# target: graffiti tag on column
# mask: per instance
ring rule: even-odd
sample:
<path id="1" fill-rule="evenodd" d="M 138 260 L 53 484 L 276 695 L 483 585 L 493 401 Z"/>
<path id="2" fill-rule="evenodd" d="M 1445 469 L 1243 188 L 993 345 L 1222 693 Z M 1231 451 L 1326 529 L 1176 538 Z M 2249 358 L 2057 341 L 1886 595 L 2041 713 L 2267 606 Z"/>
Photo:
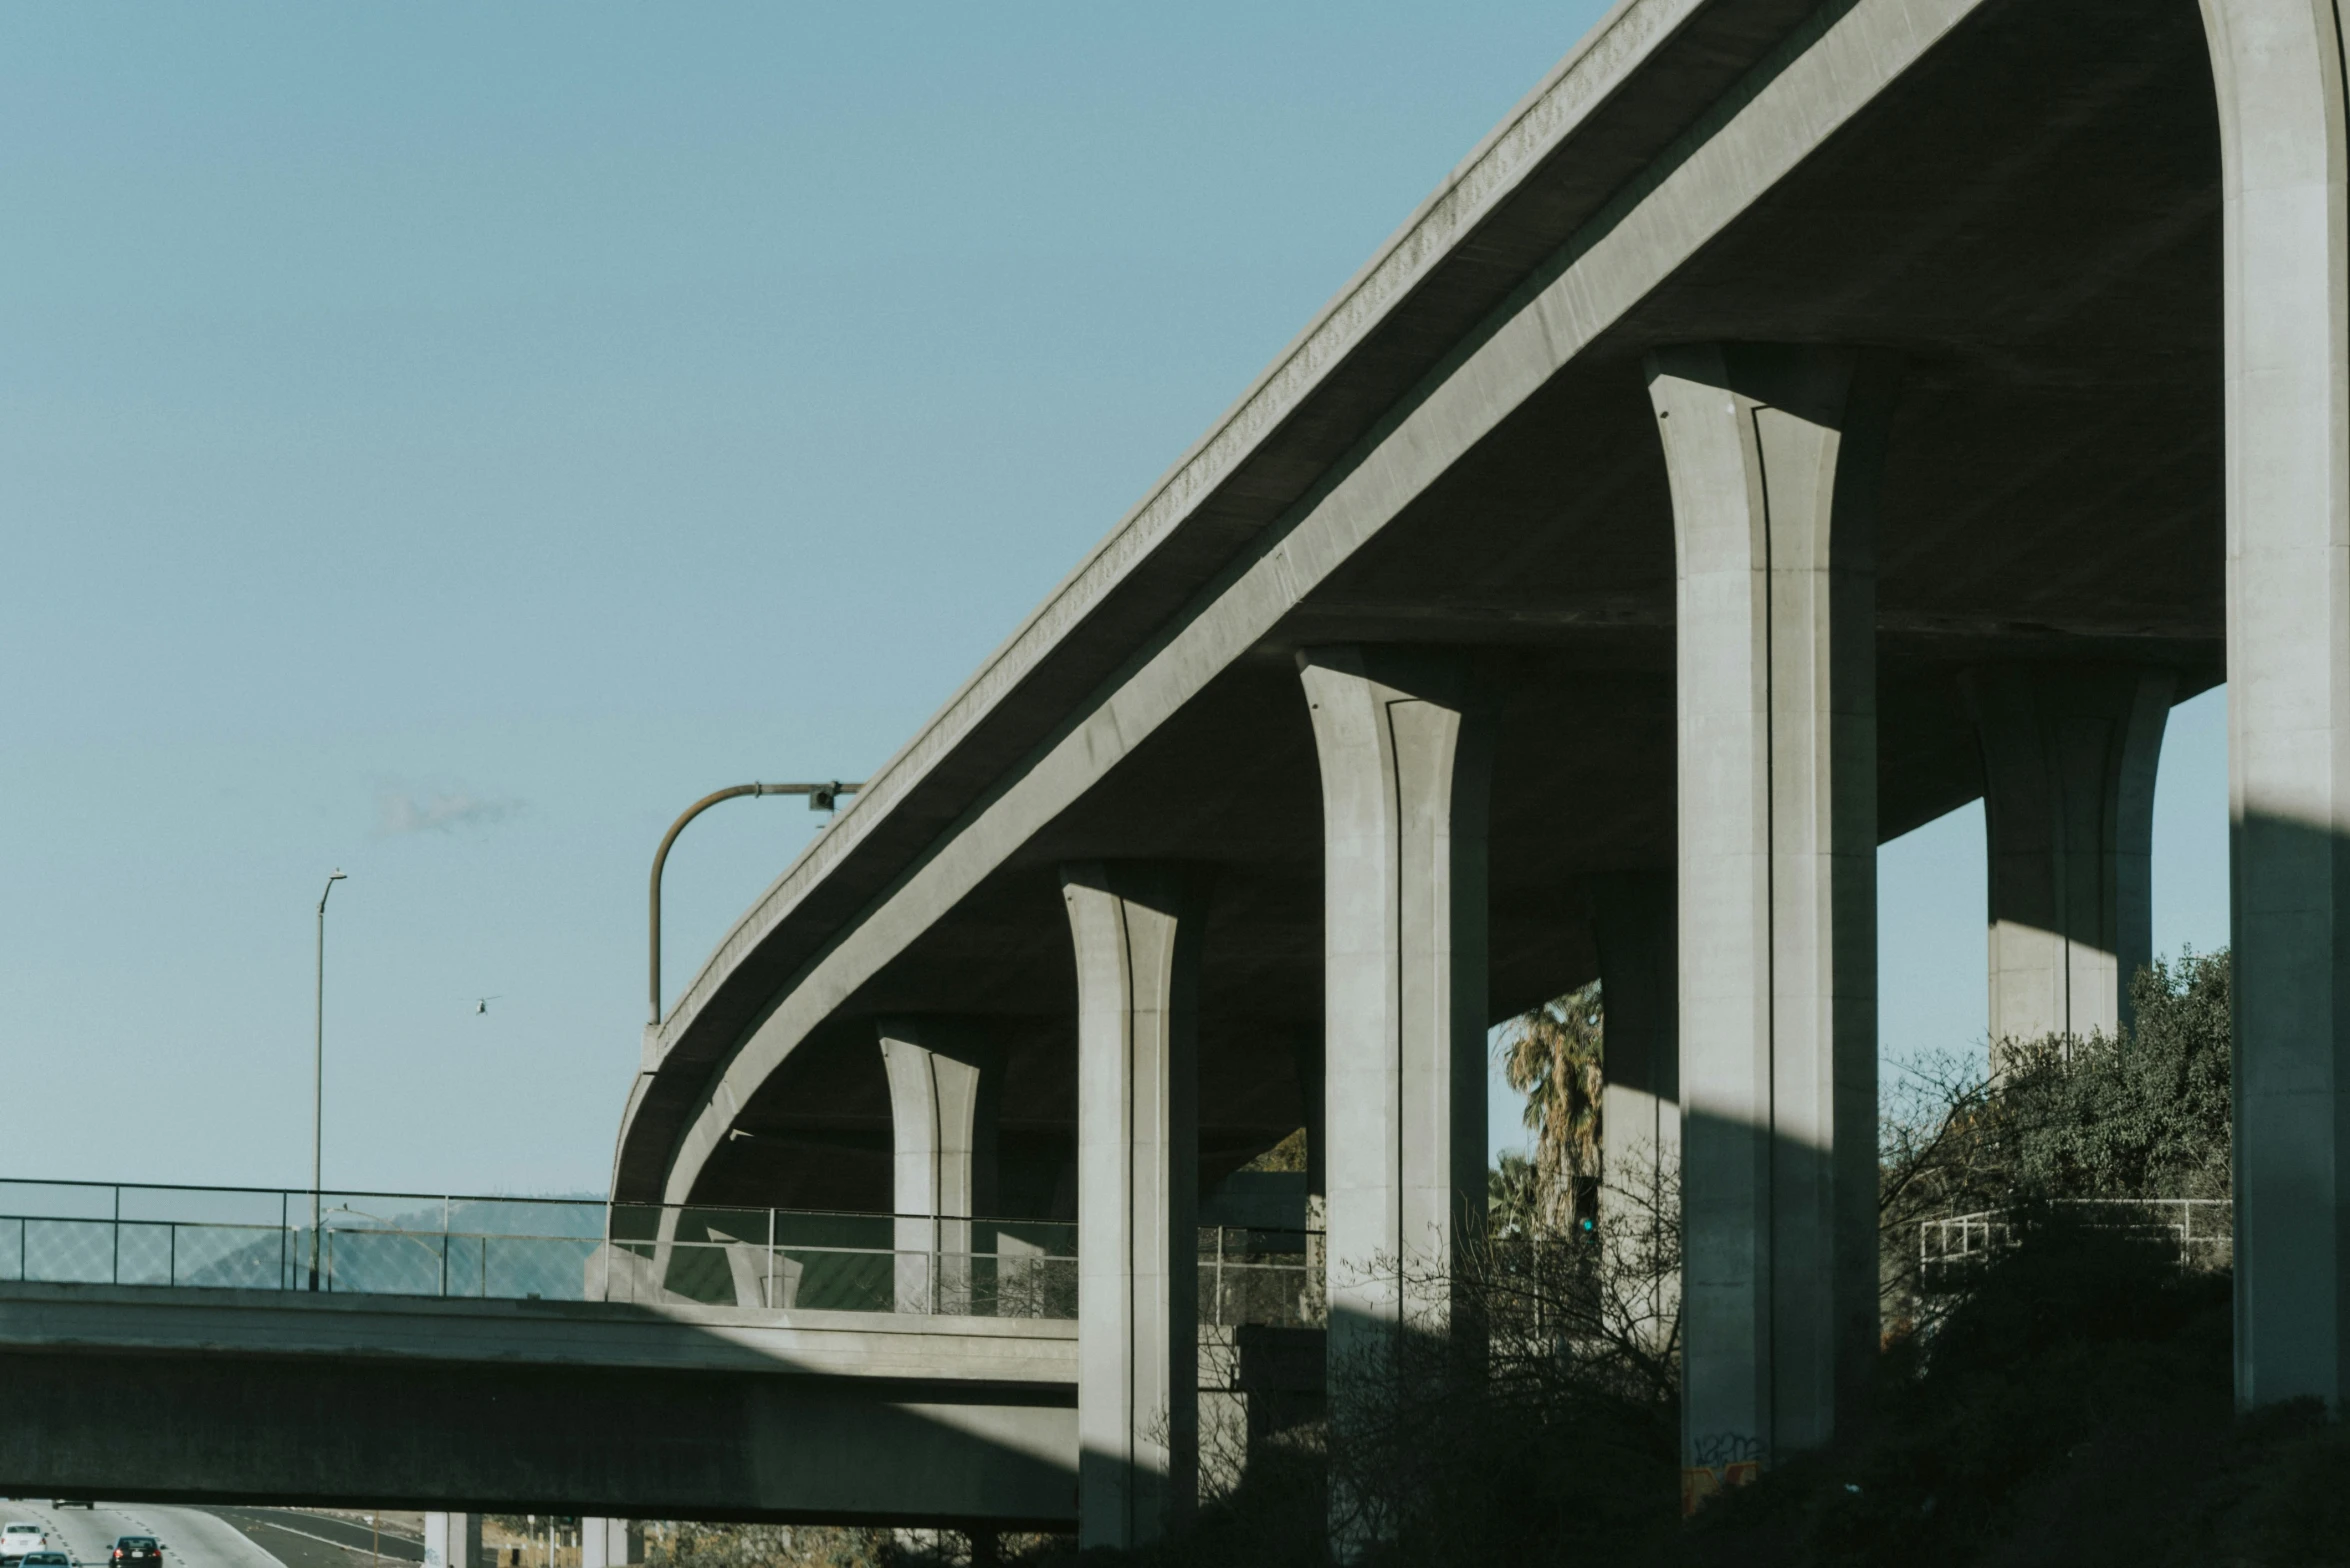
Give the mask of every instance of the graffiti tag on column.
<path id="1" fill-rule="evenodd" d="M 1699 1464 L 1717 1468 L 1738 1463 L 1760 1463 L 1765 1457 L 1764 1446 L 1758 1438 L 1746 1433 L 1716 1433 L 1699 1437 L 1694 1441 L 1692 1458 Z"/>
<path id="2" fill-rule="evenodd" d="M 1759 1478 L 1765 1451 L 1761 1440 L 1744 1433 L 1713 1433 L 1693 1440 L 1692 1449 L 1696 1463 L 1682 1470 L 1682 1509 L 1685 1517 L 1694 1514 L 1707 1499 L 1724 1490 L 1746 1485 Z"/>

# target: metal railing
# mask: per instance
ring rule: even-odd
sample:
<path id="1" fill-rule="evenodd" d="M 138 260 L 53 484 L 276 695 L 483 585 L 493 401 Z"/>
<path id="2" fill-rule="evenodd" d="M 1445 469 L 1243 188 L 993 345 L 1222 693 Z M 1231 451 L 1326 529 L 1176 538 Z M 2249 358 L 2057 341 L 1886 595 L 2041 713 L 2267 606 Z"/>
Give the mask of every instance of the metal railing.
<path id="1" fill-rule="evenodd" d="M 2126 1231 L 2164 1239 L 2174 1245 L 2181 1260 L 2199 1267 L 2224 1267 L 2232 1260 L 2232 1199 L 2063 1199 L 2054 1205 L 2082 1219 L 2093 1228 Z M 1931 1284 L 1945 1279 L 1950 1271 L 1980 1265 L 2015 1242 L 2016 1221 L 2009 1210 L 1988 1210 L 1919 1222 L 1919 1270 L 1921 1281 Z"/>
<path id="2" fill-rule="evenodd" d="M 305 1191 L 0 1180 L 0 1281 L 307 1291 L 315 1238 L 318 1291 L 342 1294 L 700 1305 L 1064 1319 L 1077 1315 L 1076 1225 L 1066 1222 L 526 1198 L 337 1192 L 316 1195 Z M 1290 1324 L 1320 1320 L 1320 1239 L 1306 1232 L 1204 1228 L 1200 1234 L 1202 1322 Z"/>
<path id="3" fill-rule="evenodd" d="M 1209 1226 L 1200 1229 L 1198 1321 L 1204 1326 L 1320 1327 L 1326 1320 L 1324 1237 L 1320 1232 L 1305 1229 Z"/>

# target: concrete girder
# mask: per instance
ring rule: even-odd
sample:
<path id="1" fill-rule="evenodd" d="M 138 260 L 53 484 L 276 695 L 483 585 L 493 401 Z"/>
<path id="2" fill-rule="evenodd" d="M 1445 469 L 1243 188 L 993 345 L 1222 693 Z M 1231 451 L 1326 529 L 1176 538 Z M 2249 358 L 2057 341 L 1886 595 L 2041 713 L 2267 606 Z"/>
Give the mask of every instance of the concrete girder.
<path id="1" fill-rule="evenodd" d="M 1082 700 L 1044 743 L 915 859 L 910 869 L 861 912 L 843 912 L 843 929 L 782 987 L 695 1087 L 681 1126 L 667 1109 L 641 1129 L 658 1063 L 639 1079 L 623 1124 L 614 1190 L 633 1195 L 650 1186 L 628 1152 L 653 1125 L 680 1127 L 660 1162 L 662 1201 L 686 1202 L 738 1113 L 785 1057 L 920 935 L 1112 771 L 1212 681 L 1250 653 L 1306 598 L 1623 316 L 1864 109 L 1975 10 L 1980 0 L 1861 0 L 1793 37 L 1719 100 L 1716 111 L 1656 159 L 1635 189 L 1582 226 L 1462 354 L 1440 365 L 1391 416 L 1381 439 L 1349 456 L 1315 493 L 1246 549 L 1133 651 L 1120 673 Z M 659 1058 L 778 918 L 783 885 L 736 929 L 647 1051 Z M 832 831 L 888 799 L 887 769 Z M 809 873 L 797 867 L 785 883 L 804 892 Z"/>
<path id="2" fill-rule="evenodd" d="M 1989 1034 L 1995 1053 L 2001 1042 L 2114 1035 L 2130 1019 L 2129 987 L 2138 970 L 2152 962 L 2150 851 L 2153 799 L 2162 735 L 2177 680 L 2171 669 L 2005 665 L 1968 670 L 1961 681 L 1983 747 L 1988 868 Z"/>
<path id="3" fill-rule="evenodd" d="M 1127 863 L 1065 866 L 1063 880 L 1078 977 L 1079 1509 L 1079 1545 L 1129 1549 L 1151 1543 L 1188 1515 L 1196 1496 L 1198 1462 L 1197 1145 L 1197 957 L 1205 908 L 1205 878 L 1189 868 Z"/>
<path id="4" fill-rule="evenodd" d="M 1650 358 L 1650 388 L 1668 469 L 1678 544 L 1680 1026 L 1684 1227 L 1684 1464 L 1694 1470 L 1763 1462 L 1826 1443 L 1853 1402 L 1876 1343 L 1875 531 L 1894 370 L 1878 356 L 1844 350 L 1735 345 L 1660 350 Z"/>
<path id="5" fill-rule="evenodd" d="M 2226 519 L 2234 1029 L 2236 1394 L 2245 1406 L 2316 1396 L 2338 1412 L 2350 1394 L 2350 926 L 2350 188 L 2341 13 L 2330 0 L 2203 0 L 2220 114 L 2225 274 Z"/>

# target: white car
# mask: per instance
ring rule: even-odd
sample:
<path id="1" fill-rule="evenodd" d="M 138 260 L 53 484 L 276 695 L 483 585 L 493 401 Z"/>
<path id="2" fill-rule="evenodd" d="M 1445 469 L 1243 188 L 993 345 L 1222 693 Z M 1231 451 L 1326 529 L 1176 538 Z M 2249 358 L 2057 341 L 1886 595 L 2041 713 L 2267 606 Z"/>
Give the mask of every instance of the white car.
<path id="1" fill-rule="evenodd" d="M 0 1561 L 16 1561 L 31 1552 L 47 1549 L 48 1544 L 43 1527 L 39 1523 L 11 1522 L 0 1528 Z"/>

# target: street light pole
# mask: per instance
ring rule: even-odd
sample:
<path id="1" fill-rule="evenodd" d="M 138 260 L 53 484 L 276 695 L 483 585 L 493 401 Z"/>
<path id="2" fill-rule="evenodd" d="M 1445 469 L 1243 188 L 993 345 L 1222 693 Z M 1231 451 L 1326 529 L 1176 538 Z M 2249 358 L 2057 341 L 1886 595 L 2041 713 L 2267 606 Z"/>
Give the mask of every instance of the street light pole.
<path id="1" fill-rule="evenodd" d="M 338 868 L 327 879 L 317 910 L 317 924 L 314 1023 L 314 1093 L 313 1116 L 312 1219 L 308 1287 L 313 1292 L 319 1290 L 322 1163 L 323 1063 L 323 999 L 324 945 L 327 905 L 334 883 L 347 878 Z"/>
<path id="2" fill-rule="evenodd" d="M 833 810 L 839 797 L 860 790 L 863 784 L 835 780 L 823 783 L 753 783 L 729 787 L 706 796 L 682 813 L 663 837 L 652 864 L 649 895 L 649 1024 L 661 1023 L 661 905 L 663 872 L 667 855 L 682 829 L 697 816 L 720 801 L 743 796 L 800 795 L 808 797 L 811 810 Z"/>

